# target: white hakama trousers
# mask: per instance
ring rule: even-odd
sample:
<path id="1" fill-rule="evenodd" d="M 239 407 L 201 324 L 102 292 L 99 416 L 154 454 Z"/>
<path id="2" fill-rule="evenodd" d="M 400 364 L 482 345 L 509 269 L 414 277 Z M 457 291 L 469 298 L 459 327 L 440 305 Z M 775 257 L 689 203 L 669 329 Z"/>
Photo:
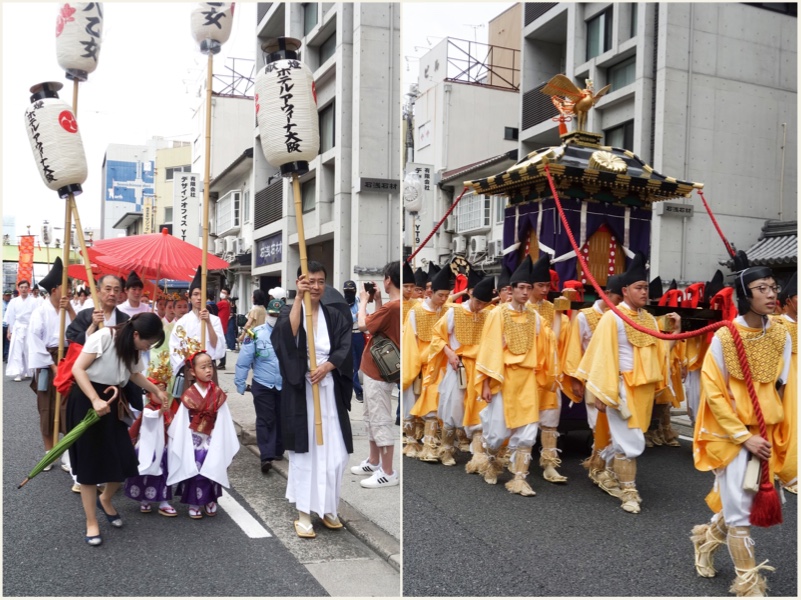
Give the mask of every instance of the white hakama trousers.
<path id="1" fill-rule="evenodd" d="M 687 372 L 686 380 L 684 384 L 685 394 L 687 405 L 687 409 L 692 422 L 694 425 L 700 403 L 700 398 L 701 386 L 700 381 L 701 369 Z"/>
<path id="2" fill-rule="evenodd" d="M 329 372 L 319 385 L 323 436 L 324 444 L 318 446 L 314 429 L 314 408 L 311 383 L 306 382 L 306 397 L 308 424 L 309 451 L 304 453 L 289 451 L 289 469 L 286 493 L 286 498 L 296 505 L 297 510 L 306 513 L 316 513 L 321 517 L 328 513 L 337 515 L 342 481 L 349 458 L 340 427 L 334 392 L 334 384 L 332 376 Z"/>
<path id="3" fill-rule="evenodd" d="M 535 422 L 514 428 L 507 427 L 505 419 L 503 400 L 501 393 L 494 394 L 491 401 L 479 414 L 483 431 L 483 439 L 489 452 L 496 452 L 508 437 L 510 448 L 525 447 L 532 447 L 536 440 L 539 423 Z"/>
<path id="4" fill-rule="evenodd" d="M 15 323 L 13 329 L 9 347 L 6 371 L 6 377 L 27 377 L 32 375 L 32 370 L 28 368 L 28 353 L 27 334 L 28 324 Z"/>
<path id="5" fill-rule="evenodd" d="M 449 365 L 447 365 L 445 374 L 439 386 L 439 399 L 437 415 L 446 428 L 462 428 L 464 419 L 464 402 L 465 390 L 459 389 L 457 372 Z"/>
<path id="6" fill-rule="evenodd" d="M 719 492 L 723 509 L 723 516 L 727 526 L 750 526 L 750 515 L 752 506 L 756 493 L 744 490 L 743 486 L 749 455 L 748 451 L 743 445 L 739 452 L 729 464 L 722 468 L 713 470 L 716 476 L 715 485 Z"/>

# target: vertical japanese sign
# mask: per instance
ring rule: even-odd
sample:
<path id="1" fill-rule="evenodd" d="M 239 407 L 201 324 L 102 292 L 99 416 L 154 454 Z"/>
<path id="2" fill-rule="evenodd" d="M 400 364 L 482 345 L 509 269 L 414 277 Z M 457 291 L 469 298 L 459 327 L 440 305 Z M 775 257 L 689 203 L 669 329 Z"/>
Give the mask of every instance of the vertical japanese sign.
<path id="1" fill-rule="evenodd" d="M 154 213 L 153 198 L 151 197 L 145 197 L 143 205 L 143 234 L 147 234 L 154 233 L 154 218 L 153 211 Z"/>
<path id="2" fill-rule="evenodd" d="M 199 174 L 181 172 L 175 174 L 173 185 L 173 235 L 187 242 L 197 246 L 200 236 L 199 210 L 201 194 L 201 178 Z"/>
<path id="3" fill-rule="evenodd" d="M 34 243 L 34 236 L 21 236 L 19 247 L 19 263 L 16 281 L 25 280 L 29 281 L 33 287 L 32 277 L 33 273 Z"/>
<path id="4" fill-rule="evenodd" d="M 421 223 L 425 222 L 427 223 L 434 219 L 434 205 L 436 196 L 432 182 L 434 167 L 430 164 L 416 163 L 408 162 L 406 168 L 406 172 L 409 173 L 413 172 L 417 174 L 422 188 L 422 207 L 413 222 L 414 231 L 413 232 L 414 245 L 418 246 L 423 238 L 428 232 L 421 232 Z"/>

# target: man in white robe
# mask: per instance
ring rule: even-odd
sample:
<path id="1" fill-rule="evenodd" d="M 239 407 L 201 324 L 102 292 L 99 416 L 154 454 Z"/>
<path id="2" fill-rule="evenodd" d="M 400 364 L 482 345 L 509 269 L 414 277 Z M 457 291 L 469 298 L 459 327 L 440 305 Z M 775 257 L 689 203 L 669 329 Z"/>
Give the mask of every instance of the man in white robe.
<path id="1" fill-rule="evenodd" d="M 30 294 L 30 283 L 26 280 L 21 280 L 18 284 L 19 296 L 10 300 L 6 313 L 6 320 L 8 327 L 7 337 L 10 341 L 10 344 L 5 376 L 12 377 L 18 382 L 31 375 L 31 370 L 28 364 L 28 352 L 26 340 L 31 313 L 39 306 L 39 301 Z"/>

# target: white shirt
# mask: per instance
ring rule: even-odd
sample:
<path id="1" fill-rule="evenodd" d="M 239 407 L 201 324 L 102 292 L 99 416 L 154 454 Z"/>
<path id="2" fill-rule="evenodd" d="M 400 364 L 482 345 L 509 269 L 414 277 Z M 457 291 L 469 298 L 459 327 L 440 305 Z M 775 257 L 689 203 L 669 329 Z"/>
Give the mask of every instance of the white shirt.
<path id="1" fill-rule="evenodd" d="M 201 320 L 195 315 L 194 311 L 191 311 L 176 321 L 169 338 L 170 358 L 174 374 L 178 372 L 184 363 L 184 358 L 179 354 L 174 351 L 181 346 L 177 331 L 179 327 L 183 328 L 187 336 L 200 341 L 201 337 Z M 215 347 L 211 347 L 208 332 L 206 332 L 206 349 L 210 357 L 214 360 L 222 359 L 226 353 L 225 341 L 220 318 L 210 314 L 209 317 L 211 321 L 212 327 L 217 337 L 217 343 Z"/>
<path id="2" fill-rule="evenodd" d="M 116 307 L 130 317 L 132 317 L 137 314 L 148 312 L 150 312 L 150 307 L 146 304 L 141 301 L 138 307 L 132 307 L 127 299 L 125 302 Z"/>
<path id="3" fill-rule="evenodd" d="M 112 334 L 110 329 L 104 328 L 88 336 L 82 351 L 83 353 L 96 354 L 96 358 L 86 370 L 87 375 L 92 382 L 102 384 L 123 386 L 127 384 L 131 374 L 143 371 L 144 367 L 140 357 L 132 371 L 128 371 L 124 363 L 120 360 L 114 347 Z"/>
<path id="4" fill-rule="evenodd" d="M 6 310 L 6 322 L 9 328 L 13 328 L 16 323 L 27 326 L 29 323 L 32 312 L 39 306 L 39 302 L 32 295 L 28 295 L 23 301 L 22 295 L 11 299 Z"/>
<path id="5" fill-rule="evenodd" d="M 580 338 L 583 352 L 585 353 L 591 339 L 593 333 L 585 316 L 582 312 L 578 312 L 578 319 L 580 331 Z M 601 300 L 596 300 L 592 307 L 596 312 L 602 315 L 605 314 L 601 307 Z"/>
<path id="6" fill-rule="evenodd" d="M 28 329 L 27 343 L 28 347 L 28 368 L 46 368 L 53 364 L 53 360 L 47 348 L 58 347 L 60 338 L 60 311 L 53 307 L 51 303 L 47 302 L 40 306 L 32 313 Z M 71 320 L 68 313 L 65 317 L 65 327 L 69 326 Z M 65 349 L 69 343 L 65 339 Z"/>

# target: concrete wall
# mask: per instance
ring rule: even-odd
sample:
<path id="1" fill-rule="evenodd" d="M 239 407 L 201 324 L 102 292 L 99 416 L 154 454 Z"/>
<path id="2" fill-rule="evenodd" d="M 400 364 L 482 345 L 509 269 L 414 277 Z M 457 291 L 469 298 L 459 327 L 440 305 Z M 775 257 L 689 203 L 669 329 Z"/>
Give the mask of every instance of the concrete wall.
<path id="1" fill-rule="evenodd" d="M 493 50 L 492 59 L 492 65 L 495 72 L 489 74 L 488 84 L 504 87 L 520 85 L 520 69 L 521 57 L 519 52 L 515 52 L 511 50 L 520 50 L 521 45 L 522 15 L 523 3 L 517 3 L 512 6 L 497 16 L 488 23 L 488 45 L 497 47 Z"/>
<path id="2" fill-rule="evenodd" d="M 212 180 L 237 158 L 244 150 L 252 145 L 253 132 L 255 125 L 255 106 L 252 98 L 244 97 L 224 97 L 214 96 L 212 102 L 211 160 L 209 180 Z M 205 175 L 205 85 L 201 101 L 195 113 L 195 122 L 197 134 L 192 144 L 192 172 Z"/>

